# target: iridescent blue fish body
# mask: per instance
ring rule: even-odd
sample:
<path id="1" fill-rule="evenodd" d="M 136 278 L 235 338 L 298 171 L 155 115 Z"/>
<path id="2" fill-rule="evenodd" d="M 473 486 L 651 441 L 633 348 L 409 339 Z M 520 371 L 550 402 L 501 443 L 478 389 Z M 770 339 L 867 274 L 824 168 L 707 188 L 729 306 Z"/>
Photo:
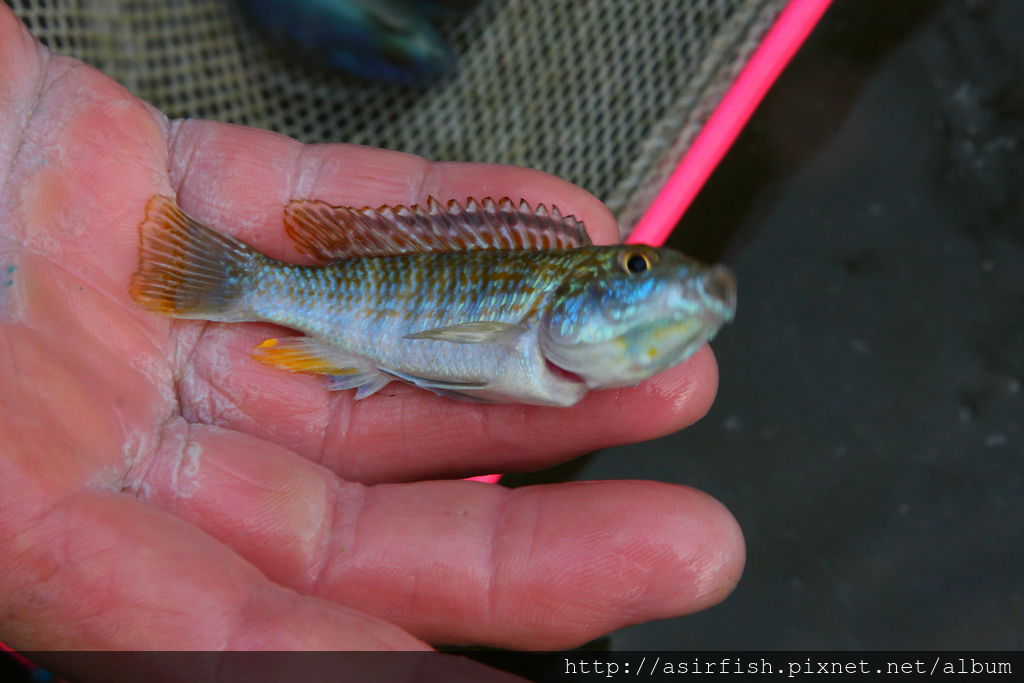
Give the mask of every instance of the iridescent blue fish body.
<path id="1" fill-rule="evenodd" d="M 513 402 L 565 406 L 578 402 L 589 390 L 632 385 L 689 357 L 734 315 L 735 279 L 724 266 L 706 266 L 673 250 L 636 245 L 592 246 L 581 223 L 552 209 L 489 199 L 444 205 L 429 199 L 425 206 L 352 209 L 309 200 L 290 202 L 285 213 L 285 227 L 299 249 L 323 265 L 301 266 L 275 261 L 237 240 L 214 231 L 186 216 L 168 197 L 154 197 L 141 226 L 141 265 L 132 282 L 132 295 L 143 307 L 176 317 L 226 321 L 269 321 L 299 330 L 306 336 L 268 339 L 253 351 L 258 360 L 287 370 L 328 376 L 330 389 L 357 389 L 356 398 L 364 398 L 397 379 L 440 394 L 484 402 Z"/>

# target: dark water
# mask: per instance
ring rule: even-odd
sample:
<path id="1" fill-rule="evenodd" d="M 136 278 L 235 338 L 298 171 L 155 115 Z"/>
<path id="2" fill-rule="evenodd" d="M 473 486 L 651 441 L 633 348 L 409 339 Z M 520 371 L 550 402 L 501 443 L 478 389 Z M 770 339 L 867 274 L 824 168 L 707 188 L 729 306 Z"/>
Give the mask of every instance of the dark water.
<path id="1" fill-rule="evenodd" d="M 611 649 L 835 649 L 1022 648 L 1024 644 L 1024 68 L 1024 3 L 1011 0 L 938 2 L 839 0 L 785 74 L 672 238 L 675 246 L 707 258 L 722 258 L 736 268 L 740 284 L 738 319 L 713 343 L 721 368 L 720 394 L 711 414 L 695 427 L 654 442 L 604 451 L 565 472 L 575 479 L 648 478 L 686 484 L 708 491 L 729 506 L 745 531 L 749 552 L 745 577 L 726 603 L 698 615 L 628 628 L 610 636 Z"/>

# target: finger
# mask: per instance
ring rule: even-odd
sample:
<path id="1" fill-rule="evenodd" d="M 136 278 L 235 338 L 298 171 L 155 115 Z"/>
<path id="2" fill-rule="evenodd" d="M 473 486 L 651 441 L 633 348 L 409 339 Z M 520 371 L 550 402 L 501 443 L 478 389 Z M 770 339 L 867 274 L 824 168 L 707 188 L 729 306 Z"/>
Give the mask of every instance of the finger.
<path id="1" fill-rule="evenodd" d="M 16 155 L 23 142 L 22 138 L 37 103 L 37 98 L 44 76 L 42 51 L 23 25 L 6 5 L 0 5 L 0 81 L 3 85 L 4 96 L 0 98 L 0 178 L 4 178 L 16 160 Z"/>
<path id="2" fill-rule="evenodd" d="M 338 144 L 304 145 L 288 137 L 261 130 L 205 121 L 174 121 L 170 138 L 170 181 L 183 208 L 199 220 L 238 237 L 276 258 L 297 262 L 303 261 L 283 231 L 282 213 L 285 203 L 296 198 L 316 198 L 338 205 L 362 207 L 423 202 L 430 195 L 442 200 L 506 196 L 554 206 L 583 221 L 594 240 L 603 243 L 618 241 L 617 227 L 611 214 L 594 196 L 559 178 L 528 168 L 477 163 L 433 163 L 414 155 L 354 145 Z"/>
<path id="3" fill-rule="evenodd" d="M 561 408 L 521 405 L 483 405 L 448 399 L 399 383 L 392 383 L 375 395 L 357 402 L 350 392 L 328 392 L 322 378 L 284 372 L 252 361 L 251 349 L 275 332 L 267 325 L 234 326 L 210 325 L 191 349 L 189 364 L 181 372 L 178 393 L 185 416 L 192 420 L 240 431 L 274 442 L 328 467 L 347 479 L 368 483 L 530 470 L 548 466 L 597 448 L 655 438 L 690 425 L 706 413 L 715 397 L 718 368 L 707 346 L 688 361 L 633 388 L 592 392 L 576 406 Z"/>
<path id="4" fill-rule="evenodd" d="M 321 599 L 304 596 L 276 585 L 231 550 L 195 528 L 123 493 L 82 492 L 67 497 L 38 517 L 32 526 L 1 538 L 0 553 L 5 559 L 0 577 L 5 640 L 18 649 L 214 650 L 225 649 L 422 649 L 425 645 L 393 626 Z"/>
<path id="5" fill-rule="evenodd" d="M 14 70 L 39 65 L 35 79 L 15 78 L 13 98 L 0 97 L 0 177 L 11 191 L 0 206 L 0 227 L 20 247 L 44 257 L 119 301 L 125 301 L 127 279 L 138 264 L 137 226 L 142 217 L 146 199 L 156 192 L 166 192 L 166 153 L 161 118 L 112 79 L 74 59 L 52 56 L 35 60 L 22 44 Z M 16 47 L 1 40 L 0 53 Z M 8 120 L 6 107 L 14 109 Z"/>
<path id="6" fill-rule="evenodd" d="M 52 672 L 73 680 L 99 680 L 111 683 L 147 681 L 194 683 L 276 683 L 287 680 L 308 683 L 336 683 L 340 681 L 386 681 L 396 683 L 434 683 L 441 680 L 450 683 L 523 683 L 523 678 L 487 667 L 467 658 L 433 652 L 210 652 L 79 652 L 29 652 L 34 661 Z"/>
<path id="7" fill-rule="evenodd" d="M 166 448 L 152 464 L 142 489 L 149 500 L 217 536 L 275 580 L 304 593 L 329 599 L 393 622 L 429 642 L 482 644 L 510 648 L 568 648 L 625 625 L 696 611 L 721 600 L 736 583 L 743 564 L 743 540 L 733 517 L 712 498 L 688 488 L 652 482 L 593 482 L 513 489 L 462 481 L 365 486 L 340 482 L 331 473 L 279 448 L 240 434 L 208 426 L 179 427 L 165 438 Z"/>

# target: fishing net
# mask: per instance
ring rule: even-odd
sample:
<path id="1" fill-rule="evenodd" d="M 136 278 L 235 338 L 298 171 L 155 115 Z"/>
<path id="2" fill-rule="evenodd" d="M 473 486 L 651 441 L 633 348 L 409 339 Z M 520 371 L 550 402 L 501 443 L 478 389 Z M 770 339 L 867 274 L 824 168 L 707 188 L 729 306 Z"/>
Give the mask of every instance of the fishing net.
<path id="1" fill-rule="evenodd" d="M 173 117 L 203 117 L 270 129 L 309 142 L 350 142 L 410 152 L 434 159 L 481 161 L 529 166 L 566 178 L 595 194 L 615 212 L 626 235 L 637 221 L 760 40 L 786 4 L 783 0 L 484 0 L 464 16 L 447 20 L 438 29 L 460 56 L 453 76 L 429 85 L 408 87 L 372 83 L 325 71 L 282 56 L 253 31 L 232 0 L 6 0 L 37 37 L 52 49 L 91 63 Z"/>

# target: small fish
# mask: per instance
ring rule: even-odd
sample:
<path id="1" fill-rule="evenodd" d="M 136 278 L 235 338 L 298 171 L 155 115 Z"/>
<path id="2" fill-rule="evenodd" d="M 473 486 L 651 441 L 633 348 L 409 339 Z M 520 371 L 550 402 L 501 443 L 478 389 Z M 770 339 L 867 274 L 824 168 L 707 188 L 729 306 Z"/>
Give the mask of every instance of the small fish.
<path id="1" fill-rule="evenodd" d="M 258 29 L 269 39 L 288 52 L 324 66 L 367 79 L 407 85 L 428 82 L 451 70 L 456 60 L 454 52 L 413 4 L 402 0 L 239 0 L 238 5 Z"/>
<path id="2" fill-rule="evenodd" d="M 479 4 L 480 0 L 419 0 L 413 3 L 417 11 L 429 18 L 448 18 L 461 16 L 466 14 Z"/>
<path id="3" fill-rule="evenodd" d="M 154 196 L 140 225 L 141 261 L 131 283 L 131 296 L 144 308 L 173 317 L 233 322 L 266 321 L 293 328 L 306 335 L 267 339 L 252 352 L 259 362 L 291 371 L 327 376 L 329 390 L 357 389 L 355 399 L 364 399 L 396 379 L 445 396 L 484 402 L 570 406 L 591 390 L 632 385 L 688 358 L 734 316 L 736 279 L 725 266 L 706 266 L 674 250 L 638 245 L 592 246 L 581 222 L 544 205 L 515 204 L 510 199 L 441 203 L 431 198 L 424 205 L 351 209 L 316 200 L 294 200 L 285 207 L 284 227 L 300 252 L 313 256 L 322 266 L 302 266 L 276 261 L 234 238 L 214 231 L 189 217 L 168 197 Z"/>

